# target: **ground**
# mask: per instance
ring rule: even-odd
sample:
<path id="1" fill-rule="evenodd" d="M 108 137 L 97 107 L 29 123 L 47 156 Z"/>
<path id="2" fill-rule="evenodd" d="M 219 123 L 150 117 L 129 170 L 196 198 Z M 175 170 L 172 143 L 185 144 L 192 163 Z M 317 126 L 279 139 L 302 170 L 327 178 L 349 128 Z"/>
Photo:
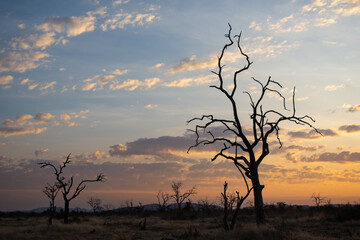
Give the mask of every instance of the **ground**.
<path id="1" fill-rule="evenodd" d="M 87 213 L 71 213 L 70 224 L 63 224 L 60 216 L 53 220 L 53 225 L 49 226 L 46 214 L 1 213 L 0 218 L 0 239 L 8 240 L 15 239 L 69 239 L 73 240 L 112 239 L 122 240 L 149 239 L 169 240 L 182 239 L 204 239 L 208 240 L 223 239 L 243 239 L 247 240 L 258 239 L 284 239 L 313 240 L 338 239 L 351 240 L 360 239 L 360 224 L 359 207 L 347 207 L 323 209 L 314 208 L 305 210 L 296 208 L 284 209 L 273 208 L 266 211 L 267 223 L 259 227 L 255 225 L 253 211 L 249 210 L 241 211 L 236 227 L 231 231 L 224 231 L 222 224 L 222 214 L 221 210 L 213 211 L 191 211 L 180 214 L 173 212 L 162 213 L 158 212 L 132 212 L 91 214 Z M 146 218 L 146 229 L 141 229 Z"/>

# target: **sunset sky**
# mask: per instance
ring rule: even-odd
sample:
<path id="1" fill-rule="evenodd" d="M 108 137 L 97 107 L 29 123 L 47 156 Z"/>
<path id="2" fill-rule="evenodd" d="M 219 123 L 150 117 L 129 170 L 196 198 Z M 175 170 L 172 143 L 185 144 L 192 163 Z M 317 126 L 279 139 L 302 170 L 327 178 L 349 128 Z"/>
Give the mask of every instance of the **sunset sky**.
<path id="1" fill-rule="evenodd" d="M 263 192 L 265 203 L 311 204 L 310 196 L 315 192 L 327 197 L 334 203 L 360 202 L 360 0 L 321 0 L 307 1 L 293 0 L 261 1 L 149 0 L 87 0 L 69 1 L 42 0 L 24 1 L 1 0 L 0 8 L 0 211 L 27 209 L 48 206 L 48 200 L 42 191 L 46 183 L 54 183 L 54 176 L 51 169 L 40 169 L 37 163 L 43 161 L 62 162 L 70 152 L 73 162 L 64 170 L 67 175 L 73 175 L 76 182 L 86 178 L 93 178 L 100 172 L 106 174 L 107 182 L 90 184 L 70 206 L 86 207 L 86 200 L 92 195 L 118 208 L 127 200 L 145 203 L 155 203 L 158 190 L 169 192 L 171 181 L 182 181 L 185 189 L 196 185 L 198 192 L 193 201 L 206 198 L 216 203 L 225 180 L 229 182 L 229 191 L 245 191 L 241 177 L 231 162 L 220 159 L 210 162 L 216 148 L 212 147 L 194 149 L 187 154 L 188 147 L 195 143 L 194 136 L 187 132 L 189 119 L 206 114 L 225 117 L 232 113 L 229 103 L 220 92 L 208 86 L 219 84 L 211 69 L 216 71 L 217 57 L 227 40 L 228 22 L 233 26 L 232 35 L 242 33 L 241 43 L 253 64 L 238 80 L 238 94 L 239 114 L 245 128 L 249 128 L 250 101 L 244 91 L 251 92 L 256 99 L 259 89 L 251 76 L 265 83 L 269 76 L 282 84 L 283 89 L 277 88 L 286 98 L 286 103 L 291 106 L 292 88 L 296 86 L 296 110 L 299 115 L 309 115 L 317 121 L 313 125 L 322 132 L 322 136 L 303 126 L 292 124 L 280 124 L 281 150 L 275 138 L 271 139 L 271 153 L 260 166 L 260 182 L 266 186 Z M 230 48 L 225 60 L 224 77 L 228 88 L 234 71 L 246 63 L 235 48 Z M 273 94 L 266 95 L 264 108 L 282 109 L 282 101 Z M 57 206 L 63 205 L 59 194 Z"/>

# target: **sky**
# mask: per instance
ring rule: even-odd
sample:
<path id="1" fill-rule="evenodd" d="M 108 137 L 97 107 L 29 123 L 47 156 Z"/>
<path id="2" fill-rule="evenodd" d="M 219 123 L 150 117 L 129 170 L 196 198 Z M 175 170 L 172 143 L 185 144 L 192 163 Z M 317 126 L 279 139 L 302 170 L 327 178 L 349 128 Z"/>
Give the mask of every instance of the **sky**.
<path id="1" fill-rule="evenodd" d="M 92 0 L 64 1 L 44 0 L 22 1 L 1 0 L 0 8 L 0 211 L 19 210 L 47 206 L 49 201 L 42 192 L 47 183 L 52 184 L 55 180 L 52 169 L 39 167 L 38 162 L 46 161 L 59 165 L 71 152 L 71 162 L 64 170 L 65 177 L 73 176 L 76 183 L 83 179 L 92 179 L 100 172 L 106 175 L 106 182 L 89 184 L 79 197 L 71 202 L 71 206 L 88 207 L 86 202 L 89 197 L 101 198 L 103 202 L 118 207 L 131 200 L 135 203 L 155 203 L 158 191 L 171 192 L 171 181 L 183 181 L 183 190 L 196 186 L 198 194 L 191 200 L 208 199 L 215 204 L 218 200 L 225 180 L 229 182 L 229 191 L 245 192 L 245 186 L 239 173 L 231 162 L 221 159 L 210 161 L 218 149 L 214 146 L 196 148 L 187 153 L 187 149 L 195 143 L 195 138 L 187 129 L 194 129 L 194 124 L 187 125 L 187 120 L 207 114 L 226 118 L 231 116 L 231 107 L 225 96 L 209 85 L 218 85 L 217 77 L 210 72 L 217 69 L 217 57 L 228 40 L 225 36 L 229 30 L 228 22 L 232 27 L 232 36 L 241 33 L 241 45 L 253 63 L 248 71 L 242 73 L 238 80 L 237 100 L 240 118 L 245 129 L 250 129 L 250 105 L 246 90 L 256 99 L 259 87 L 252 77 L 264 83 L 270 77 L 284 86 L 276 89 L 286 97 L 286 104 L 291 107 L 292 87 L 296 86 L 296 110 L 299 116 L 308 115 L 317 121 L 313 125 L 322 132 L 322 136 L 305 126 L 287 123 L 280 126 L 281 149 L 274 136 L 270 141 L 270 154 L 260 166 L 260 182 L 265 185 L 263 193 L 265 203 L 311 204 L 311 194 L 318 193 L 335 203 L 360 202 L 360 100 L 359 96 L 360 70 L 360 0 L 312 0 L 242 1 L 226 0 L 218 1 L 148 0 Z M 244 66 L 245 61 L 234 46 L 225 54 L 223 74 L 226 88 L 230 90 L 233 72 Z M 274 94 L 267 94 L 264 100 L 264 108 L 282 111 L 282 101 Z M 62 206 L 61 195 L 56 202 L 58 206 Z"/>

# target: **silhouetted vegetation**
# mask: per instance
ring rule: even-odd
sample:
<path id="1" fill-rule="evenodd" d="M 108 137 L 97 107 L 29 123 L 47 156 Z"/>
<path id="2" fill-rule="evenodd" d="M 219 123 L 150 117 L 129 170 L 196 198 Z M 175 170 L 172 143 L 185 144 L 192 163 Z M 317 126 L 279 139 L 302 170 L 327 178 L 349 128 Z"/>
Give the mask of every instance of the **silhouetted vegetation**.
<path id="1" fill-rule="evenodd" d="M 48 167 L 53 168 L 56 179 L 58 188 L 60 188 L 63 196 L 64 202 L 64 223 L 66 224 L 68 223 L 69 211 L 69 207 L 71 200 L 75 199 L 86 187 L 85 183 L 97 182 L 101 182 L 105 180 L 105 178 L 103 174 L 98 174 L 95 179 L 91 179 L 81 180 L 74 191 L 71 193 L 72 188 L 74 183 L 73 176 L 69 177 L 71 178 L 67 180 L 66 179 L 63 175 L 63 171 L 70 162 L 70 154 L 69 154 L 64 162 L 58 168 L 53 164 L 49 162 L 43 162 L 39 163 L 39 164 L 41 168 Z"/>
<path id="2" fill-rule="evenodd" d="M 262 191 L 264 187 L 260 182 L 258 170 L 260 165 L 266 156 L 270 153 L 268 140 L 271 135 L 275 135 L 281 147 L 282 145 L 279 135 L 280 130 L 279 125 L 284 122 L 292 122 L 299 125 L 308 126 L 320 134 L 316 128 L 310 123 L 315 122 L 310 116 L 306 115 L 300 117 L 296 115 L 295 99 L 295 86 L 293 90 L 292 103 L 292 112 L 286 108 L 285 98 L 277 88 L 282 88 L 280 83 L 271 79 L 270 75 L 265 84 L 255 78 L 251 78 L 260 86 L 259 95 L 257 99 L 248 92 L 243 92 L 248 95 L 252 112 L 250 114 L 250 122 L 247 126 L 240 120 L 238 103 L 235 99 L 238 88 L 238 80 L 239 74 L 249 69 L 252 63 L 246 53 L 244 53 L 240 45 L 241 33 L 232 37 L 232 29 L 229 23 L 229 31 L 225 36 L 230 42 L 225 44 L 218 58 L 218 71 L 212 71 L 217 77 L 220 84 L 209 86 L 224 94 L 229 101 L 232 114 L 232 119 L 217 118 L 212 114 L 208 114 L 193 118 L 187 123 L 199 122 L 192 131 L 196 136 L 195 144 L 188 149 L 188 153 L 193 148 L 202 145 L 208 145 L 219 144 L 219 151 L 210 159 L 213 161 L 220 157 L 231 160 L 242 175 L 243 173 L 251 180 L 254 197 L 254 202 L 256 213 L 256 220 L 257 224 L 261 224 L 265 223 L 264 207 L 263 200 Z M 245 66 L 234 71 L 230 88 L 225 81 L 225 75 L 223 74 L 225 53 L 234 43 L 234 38 L 237 45 L 237 49 L 240 55 L 246 59 Z M 265 95 L 270 94 L 274 94 L 283 100 L 283 105 L 284 113 L 276 110 L 274 108 L 264 109 L 263 104 Z M 213 131 L 215 127 L 221 127 L 222 131 Z M 234 154 L 238 148 L 241 150 L 240 155 Z M 250 133 L 247 132 L 244 126 L 250 127 Z M 236 141 L 240 138 L 240 142 Z M 291 112 L 290 114 L 285 111 Z"/>
<path id="3" fill-rule="evenodd" d="M 286 205 L 283 201 L 275 204 L 264 205 L 264 210 L 267 217 L 267 223 L 257 227 L 253 208 L 240 208 L 238 222 L 233 231 L 225 231 L 223 225 L 223 209 L 218 206 L 204 209 L 195 204 L 192 208 L 184 209 L 181 218 L 177 217 L 177 207 L 163 211 L 151 211 L 143 209 L 142 211 L 127 211 L 119 209 L 94 213 L 90 212 L 73 212 L 70 217 L 71 225 L 62 223 L 63 213 L 56 213 L 52 227 L 47 224 L 47 213 L 24 213 L 20 212 L 6 213 L 0 213 L 0 239 L 10 240 L 15 239 L 112 239 L 163 239 L 197 239 L 201 240 L 230 239 L 268 240 L 288 239 L 309 240 L 341 239 L 354 240 L 360 238 L 360 205 L 327 205 L 316 207 Z"/>

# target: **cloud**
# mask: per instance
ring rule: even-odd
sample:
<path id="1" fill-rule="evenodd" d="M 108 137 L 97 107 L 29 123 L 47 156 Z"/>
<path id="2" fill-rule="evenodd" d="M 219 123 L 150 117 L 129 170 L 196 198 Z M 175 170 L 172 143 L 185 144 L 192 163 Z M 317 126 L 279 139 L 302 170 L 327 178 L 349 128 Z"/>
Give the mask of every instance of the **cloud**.
<path id="1" fill-rule="evenodd" d="M 360 104 L 356 105 L 353 106 L 348 104 L 344 104 L 342 107 L 343 109 L 347 109 L 347 112 L 355 112 L 360 111 Z"/>
<path id="2" fill-rule="evenodd" d="M 301 130 L 299 131 L 290 131 L 286 134 L 292 138 L 299 139 L 317 139 L 323 137 L 314 130 L 307 131 L 305 130 Z M 318 129 L 324 137 L 325 136 L 337 136 L 338 134 L 334 131 L 330 129 Z"/>
<path id="3" fill-rule="evenodd" d="M 48 129 L 47 128 L 47 127 L 42 128 L 24 127 L 16 128 L 0 127 L 0 136 L 6 137 L 18 135 L 35 134 L 39 134 Z"/>
<path id="4" fill-rule="evenodd" d="M 55 38 L 55 32 L 46 32 L 48 33 L 40 34 L 31 34 L 25 37 L 21 37 L 15 38 L 12 39 L 10 45 L 15 49 L 21 50 L 38 49 L 36 48 L 43 50 L 57 42 Z"/>
<path id="5" fill-rule="evenodd" d="M 161 81 L 159 78 L 151 78 L 147 79 L 143 80 L 145 81 L 141 81 L 133 79 L 129 79 L 123 82 L 113 81 L 111 85 L 110 83 L 109 89 L 112 90 L 116 90 L 123 89 L 129 91 L 133 91 L 138 88 L 142 88 L 149 89 L 151 88 Z"/>
<path id="6" fill-rule="evenodd" d="M 337 43 L 338 42 L 325 40 L 321 42 L 324 44 L 329 45 L 336 45 Z"/>
<path id="7" fill-rule="evenodd" d="M 115 76 L 113 75 L 104 75 L 106 76 L 99 77 L 98 80 L 99 84 L 101 85 L 105 85 L 115 78 Z"/>
<path id="8" fill-rule="evenodd" d="M 29 114 L 22 114 L 24 115 L 20 115 L 16 117 L 16 124 L 19 126 L 26 125 L 24 124 L 30 125 L 32 124 L 27 121 L 28 120 L 33 118 L 33 116 Z"/>
<path id="9" fill-rule="evenodd" d="M 337 153 L 333 153 L 327 152 L 320 154 L 315 154 L 309 157 L 304 157 L 300 160 L 302 161 L 307 162 L 326 162 L 345 163 L 349 163 L 360 162 L 360 152 L 354 152 L 350 153 L 349 151 L 342 151 L 344 152 Z"/>
<path id="10" fill-rule="evenodd" d="M 40 87 L 39 86 L 38 90 L 42 91 L 50 89 L 54 89 L 54 86 L 58 83 L 55 81 L 52 82 L 44 84 Z"/>
<path id="11" fill-rule="evenodd" d="M 110 156 L 108 153 L 98 151 L 94 151 L 96 152 L 89 154 L 85 153 L 77 154 L 74 155 L 74 158 L 78 160 L 89 162 L 107 159 L 111 157 Z"/>
<path id="12" fill-rule="evenodd" d="M 179 137 L 163 136 L 158 138 L 142 138 L 132 142 L 129 142 L 125 145 L 119 144 L 110 146 L 109 154 L 112 156 L 119 156 L 142 155 L 156 155 L 160 154 L 169 153 L 172 151 L 181 151 L 186 152 L 189 147 L 194 144 L 194 140 L 190 138 L 178 136 Z"/>
<path id="13" fill-rule="evenodd" d="M 9 84 L 12 82 L 13 78 L 11 75 L 7 75 L 3 76 L 0 76 L 0 85 L 4 85 Z"/>
<path id="14" fill-rule="evenodd" d="M 39 84 L 35 83 L 28 86 L 29 91 L 30 90 L 34 90 Z"/>
<path id="15" fill-rule="evenodd" d="M 60 115 L 60 119 L 61 121 L 54 124 L 58 125 L 62 124 L 67 126 L 70 127 L 81 125 L 79 124 L 74 122 L 74 119 L 78 119 L 78 118 L 82 119 L 86 119 L 85 113 L 86 114 L 90 112 L 89 110 L 82 110 L 77 113 L 76 112 L 68 113 L 64 113 Z"/>
<path id="16" fill-rule="evenodd" d="M 87 91 L 91 90 L 95 88 L 97 84 L 98 83 L 95 82 L 91 83 L 85 83 L 80 86 L 82 90 L 83 91 Z"/>
<path id="17" fill-rule="evenodd" d="M 215 75 L 208 75 L 206 76 L 200 76 L 193 78 L 186 78 L 178 80 L 173 81 L 169 83 L 164 83 L 163 85 L 167 87 L 188 87 L 194 85 L 201 85 L 206 84 L 212 82 L 213 82 L 217 79 L 213 76 Z"/>
<path id="18" fill-rule="evenodd" d="M 360 130 L 360 125 L 343 125 L 339 127 L 339 130 L 349 132 L 347 133 L 359 132 Z"/>
<path id="19" fill-rule="evenodd" d="M 50 55 L 46 53 L 38 51 L 31 51 L 27 52 L 8 52 L 4 54 L 6 56 L 0 56 L 0 72 L 10 71 L 19 72 L 24 72 L 28 70 L 38 68 L 45 58 L 49 57 Z"/>
<path id="20" fill-rule="evenodd" d="M 262 29 L 260 25 L 259 25 L 254 21 L 252 21 L 249 27 L 249 29 L 253 29 L 257 31 L 261 31 Z"/>
<path id="21" fill-rule="evenodd" d="M 158 69 L 164 66 L 164 63 L 159 63 L 154 65 L 150 67 L 149 66 L 149 70 L 150 70 Z"/>
<path id="22" fill-rule="evenodd" d="M 346 85 L 344 84 L 340 84 L 342 85 L 328 85 L 323 89 L 326 91 L 337 91 L 335 90 L 340 89 L 346 87 Z"/>
<path id="23" fill-rule="evenodd" d="M 67 17 L 53 16 L 46 19 L 44 23 L 35 27 L 37 28 L 35 29 L 40 30 L 46 32 L 54 31 L 60 33 L 66 33 L 68 37 L 74 37 L 86 32 L 90 32 L 95 30 L 95 22 L 96 18 L 93 16 L 89 16 L 91 14 L 88 14 L 88 16 L 76 16 Z"/>
<path id="24" fill-rule="evenodd" d="M 42 123 L 48 122 L 49 121 L 55 117 L 55 116 L 49 113 L 43 113 L 41 112 L 37 114 L 36 115 L 34 118 L 37 122 Z"/>
<path id="25" fill-rule="evenodd" d="M 215 58 L 212 58 L 208 60 L 203 61 L 197 60 L 195 55 L 193 55 L 189 57 L 182 60 L 179 64 L 172 67 L 171 66 L 170 73 L 173 74 L 181 72 L 198 70 L 199 69 L 212 68 L 217 65 L 215 64 L 217 63 Z"/>
<path id="26" fill-rule="evenodd" d="M 20 83 L 20 85 L 25 85 L 23 84 L 29 83 L 30 80 L 27 78 L 25 79 L 23 79 Z"/>
<path id="27" fill-rule="evenodd" d="M 127 69 L 122 70 L 118 69 L 114 69 L 116 70 L 112 71 L 112 74 L 117 75 L 123 75 L 129 72 L 128 71 Z"/>
<path id="28" fill-rule="evenodd" d="M 155 104 L 149 104 L 145 106 L 145 108 L 150 109 L 156 108 L 159 106 Z"/>
<path id="29" fill-rule="evenodd" d="M 36 156 L 37 157 L 40 155 L 45 153 L 48 152 L 49 149 L 48 148 L 44 149 L 40 148 L 38 149 L 36 149 L 34 153 Z"/>
<path id="30" fill-rule="evenodd" d="M 322 0 L 313 0 L 311 4 L 304 5 L 302 8 L 303 13 L 304 12 L 308 12 L 317 10 L 318 7 L 321 7 L 326 5 L 326 1 Z"/>
<path id="31" fill-rule="evenodd" d="M 126 4 L 130 2 L 130 0 L 116 0 L 114 1 L 113 2 L 113 6 L 124 4 Z"/>
<path id="32" fill-rule="evenodd" d="M 108 19 L 100 26 L 103 31 L 107 31 L 109 29 L 113 30 L 116 29 L 124 29 L 126 25 L 138 26 L 142 26 L 142 25 L 151 23 L 156 19 L 157 19 L 156 15 L 147 13 L 145 14 L 138 13 L 134 14 L 126 13 L 119 13 Z"/>

